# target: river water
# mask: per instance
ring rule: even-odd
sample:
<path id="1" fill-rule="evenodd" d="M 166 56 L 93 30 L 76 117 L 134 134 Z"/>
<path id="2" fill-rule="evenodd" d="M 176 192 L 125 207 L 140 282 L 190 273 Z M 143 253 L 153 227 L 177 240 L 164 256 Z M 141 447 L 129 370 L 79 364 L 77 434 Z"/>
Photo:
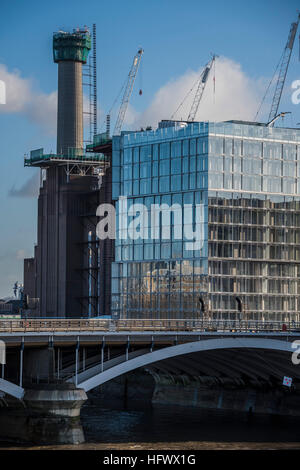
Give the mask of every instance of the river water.
<path id="1" fill-rule="evenodd" d="M 40 446 L 20 446 L 2 444 L 1 449 L 12 449 L 20 448 L 33 449 L 121 449 L 136 450 L 145 449 L 150 450 L 192 449 L 196 450 L 207 449 L 213 450 L 220 449 L 300 449 L 300 420 L 263 418 L 254 416 L 249 419 L 245 416 L 219 412 L 202 410 L 190 407 L 158 406 L 133 404 L 125 406 L 120 402 L 106 403 L 90 404 L 82 409 L 82 423 L 86 439 L 86 443 L 80 445 Z"/>

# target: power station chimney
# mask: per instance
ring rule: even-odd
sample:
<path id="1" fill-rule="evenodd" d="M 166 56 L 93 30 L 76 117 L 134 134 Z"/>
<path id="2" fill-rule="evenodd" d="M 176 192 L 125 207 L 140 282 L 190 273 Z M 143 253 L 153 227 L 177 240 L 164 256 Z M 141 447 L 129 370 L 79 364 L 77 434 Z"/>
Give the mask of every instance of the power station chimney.
<path id="1" fill-rule="evenodd" d="M 67 155 L 75 154 L 83 150 L 83 104 L 82 81 L 82 64 L 86 63 L 88 54 L 91 47 L 91 39 L 89 31 L 77 29 L 71 33 L 62 31 L 53 34 L 53 54 L 54 62 L 58 64 L 58 103 L 57 126 L 57 153 Z"/>
<path id="2" fill-rule="evenodd" d="M 48 317 L 78 317 L 98 313 L 106 305 L 110 305 L 109 294 L 101 294 L 104 281 L 110 274 L 110 265 L 98 268 L 101 253 L 105 260 L 112 260 L 112 246 L 91 238 L 97 224 L 96 209 L 103 200 L 111 202 L 111 172 L 99 192 L 98 187 L 98 172 L 107 166 L 102 157 L 94 152 L 90 158 L 85 152 L 83 146 L 83 113 L 82 64 L 86 64 L 91 45 L 91 37 L 87 28 L 69 32 L 59 31 L 53 34 L 53 52 L 54 62 L 58 64 L 58 108 L 57 131 L 57 155 L 38 153 L 39 157 L 35 159 L 36 153 L 29 159 L 30 165 L 46 169 L 46 176 L 40 189 L 38 204 L 38 237 L 34 260 L 26 266 L 26 293 L 30 292 L 32 297 L 39 299 L 37 315 Z M 92 275 L 91 273 L 90 248 L 93 243 Z M 91 220 L 91 212 L 96 215 Z"/>

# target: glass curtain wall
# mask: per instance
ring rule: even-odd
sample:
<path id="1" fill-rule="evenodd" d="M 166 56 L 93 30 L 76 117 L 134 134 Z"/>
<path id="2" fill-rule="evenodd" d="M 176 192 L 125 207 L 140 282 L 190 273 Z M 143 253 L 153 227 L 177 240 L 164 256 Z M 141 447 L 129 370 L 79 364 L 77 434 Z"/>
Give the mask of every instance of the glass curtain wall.
<path id="1" fill-rule="evenodd" d="M 239 318 L 237 298 L 242 301 L 242 317 L 249 319 L 282 320 L 299 320 L 300 302 L 300 247 L 300 131 L 229 122 L 225 123 L 195 123 L 180 129 L 173 127 L 146 132 L 125 134 L 120 138 L 115 136 L 113 144 L 113 196 L 116 200 L 117 216 L 116 254 L 112 277 L 112 310 L 114 315 L 124 318 Z M 168 224 L 170 239 L 162 239 L 163 213 L 159 217 L 158 237 L 153 239 L 149 228 L 148 237 L 130 238 L 119 225 L 119 217 L 124 209 L 118 200 L 118 196 L 126 196 L 128 208 L 135 204 L 143 204 L 150 220 L 152 204 L 189 206 L 192 214 L 191 229 L 202 233 L 203 243 L 200 249 L 188 250 L 184 228 L 179 240 L 176 211 L 171 211 Z M 202 220 L 196 218 L 196 205 L 203 205 Z"/>

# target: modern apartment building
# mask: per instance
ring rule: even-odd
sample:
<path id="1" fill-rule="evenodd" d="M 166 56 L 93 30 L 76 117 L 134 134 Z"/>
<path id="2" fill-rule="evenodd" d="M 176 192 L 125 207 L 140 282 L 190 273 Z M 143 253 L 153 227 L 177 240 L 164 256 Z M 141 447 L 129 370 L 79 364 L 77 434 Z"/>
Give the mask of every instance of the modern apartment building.
<path id="1" fill-rule="evenodd" d="M 300 303 L 300 130 L 268 126 L 264 124 L 239 121 L 190 123 L 162 121 L 156 130 L 125 133 L 112 139 L 112 194 L 115 201 L 117 226 L 115 246 L 115 261 L 112 267 L 112 313 L 116 318 L 205 318 L 233 319 L 237 318 L 288 321 L 299 321 Z M 160 206 L 157 217 L 150 212 L 153 205 Z M 191 233 L 199 243 L 191 244 Z"/>

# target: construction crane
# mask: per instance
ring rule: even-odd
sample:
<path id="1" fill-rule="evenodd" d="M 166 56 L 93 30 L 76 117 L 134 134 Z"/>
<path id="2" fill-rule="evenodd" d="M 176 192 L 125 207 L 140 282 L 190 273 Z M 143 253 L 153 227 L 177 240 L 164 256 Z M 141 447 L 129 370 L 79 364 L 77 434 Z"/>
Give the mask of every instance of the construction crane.
<path id="1" fill-rule="evenodd" d="M 280 66 L 280 69 L 273 98 L 271 108 L 268 119 L 269 123 L 273 121 L 278 115 L 278 109 L 286 77 L 291 55 L 298 26 L 300 17 L 300 14 L 298 14 L 297 22 L 292 23 L 291 26 L 286 46 L 285 47 L 282 59 Z"/>
<path id="2" fill-rule="evenodd" d="M 199 81 L 197 89 L 192 106 L 189 113 L 187 120 L 193 122 L 195 119 L 199 106 L 209 75 L 211 69 L 215 61 L 216 57 L 214 54 L 210 62 L 206 65 L 199 78 Z"/>
<path id="3" fill-rule="evenodd" d="M 144 51 L 142 48 L 140 48 L 134 58 L 130 71 L 129 70 L 128 78 L 124 93 L 119 111 L 117 119 L 114 130 L 114 135 L 120 135 L 123 123 L 127 109 L 131 94 L 132 94 L 133 87 L 140 63 L 142 55 Z"/>
<path id="4" fill-rule="evenodd" d="M 291 112 L 282 112 L 280 113 L 274 117 L 271 121 L 267 123 L 267 127 L 273 127 L 275 122 L 281 117 L 284 118 L 286 114 L 291 114 Z"/>

